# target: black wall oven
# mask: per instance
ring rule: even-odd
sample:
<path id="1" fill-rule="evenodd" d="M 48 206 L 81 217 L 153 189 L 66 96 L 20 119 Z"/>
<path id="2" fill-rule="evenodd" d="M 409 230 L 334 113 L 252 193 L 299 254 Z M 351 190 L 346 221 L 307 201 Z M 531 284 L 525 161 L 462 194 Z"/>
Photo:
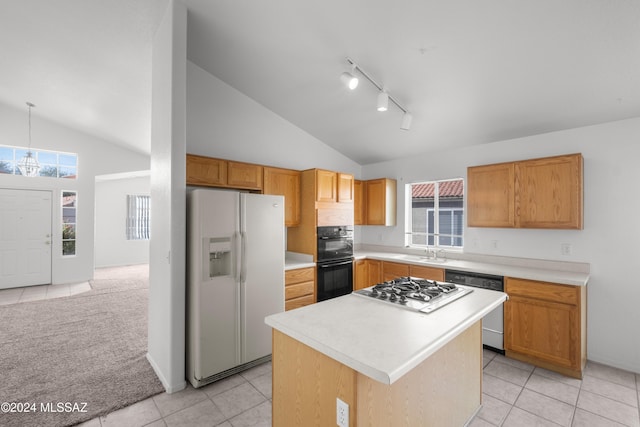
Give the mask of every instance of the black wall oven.
<path id="1" fill-rule="evenodd" d="M 353 290 L 353 226 L 327 226 L 325 227 L 318 227 L 317 232 L 318 239 L 317 254 L 317 300 L 321 301 L 351 293 Z"/>

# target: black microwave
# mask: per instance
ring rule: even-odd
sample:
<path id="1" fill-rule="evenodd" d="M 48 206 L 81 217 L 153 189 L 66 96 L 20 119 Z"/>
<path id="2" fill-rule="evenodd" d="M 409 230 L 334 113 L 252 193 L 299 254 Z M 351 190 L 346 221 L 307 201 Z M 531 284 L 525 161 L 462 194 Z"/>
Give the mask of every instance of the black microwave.
<path id="1" fill-rule="evenodd" d="M 322 227 L 317 227 L 317 237 L 318 241 L 317 248 L 317 261 L 335 260 L 353 257 L 353 226 L 324 226 Z"/>

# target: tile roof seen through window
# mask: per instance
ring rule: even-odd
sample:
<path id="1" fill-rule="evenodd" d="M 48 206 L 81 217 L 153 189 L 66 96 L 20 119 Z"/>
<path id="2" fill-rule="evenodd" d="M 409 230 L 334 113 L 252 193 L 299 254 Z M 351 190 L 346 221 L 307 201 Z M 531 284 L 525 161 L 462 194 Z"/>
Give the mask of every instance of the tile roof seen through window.
<path id="1" fill-rule="evenodd" d="M 451 181 L 443 181 L 439 183 L 439 197 L 463 197 L 463 180 L 453 180 Z M 412 184 L 412 198 L 434 198 L 434 183 L 428 183 L 426 184 Z"/>

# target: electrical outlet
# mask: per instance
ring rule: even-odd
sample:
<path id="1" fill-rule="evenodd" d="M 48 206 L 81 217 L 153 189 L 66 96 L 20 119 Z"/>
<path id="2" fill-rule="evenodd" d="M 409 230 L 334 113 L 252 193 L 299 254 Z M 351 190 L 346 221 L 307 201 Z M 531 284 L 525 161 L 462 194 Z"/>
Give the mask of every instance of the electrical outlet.
<path id="1" fill-rule="evenodd" d="M 569 243 L 562 243 L 561 246 L 561 254 L 567 256 L 572 254 L 572 245 Z"/>
<path id="2" fill-rule="evenodd" d="M 349 427 L 349 405 L 343 401 L 339 398 L 337 398 L 337 418 L 336 422 L 338 427 Z"/>
<path id="3" fill-rule="evenodd" d="M 492 249 L 498 249 L 499 243 L 499 241 L 497 240 L 491 240 L 491 245 Z"/>

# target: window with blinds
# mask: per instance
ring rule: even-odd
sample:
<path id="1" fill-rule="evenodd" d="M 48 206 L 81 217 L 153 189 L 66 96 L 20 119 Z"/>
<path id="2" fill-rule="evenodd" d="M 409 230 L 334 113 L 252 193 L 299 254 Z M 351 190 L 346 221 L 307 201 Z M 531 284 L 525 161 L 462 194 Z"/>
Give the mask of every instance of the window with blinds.
<path id="1" fill-rule="evenodd" d="M 150 236 L 150 196 L 146 195 L 127 195 L 127 210 L 126 233 L 127 240 L 148 240 Z"/>

